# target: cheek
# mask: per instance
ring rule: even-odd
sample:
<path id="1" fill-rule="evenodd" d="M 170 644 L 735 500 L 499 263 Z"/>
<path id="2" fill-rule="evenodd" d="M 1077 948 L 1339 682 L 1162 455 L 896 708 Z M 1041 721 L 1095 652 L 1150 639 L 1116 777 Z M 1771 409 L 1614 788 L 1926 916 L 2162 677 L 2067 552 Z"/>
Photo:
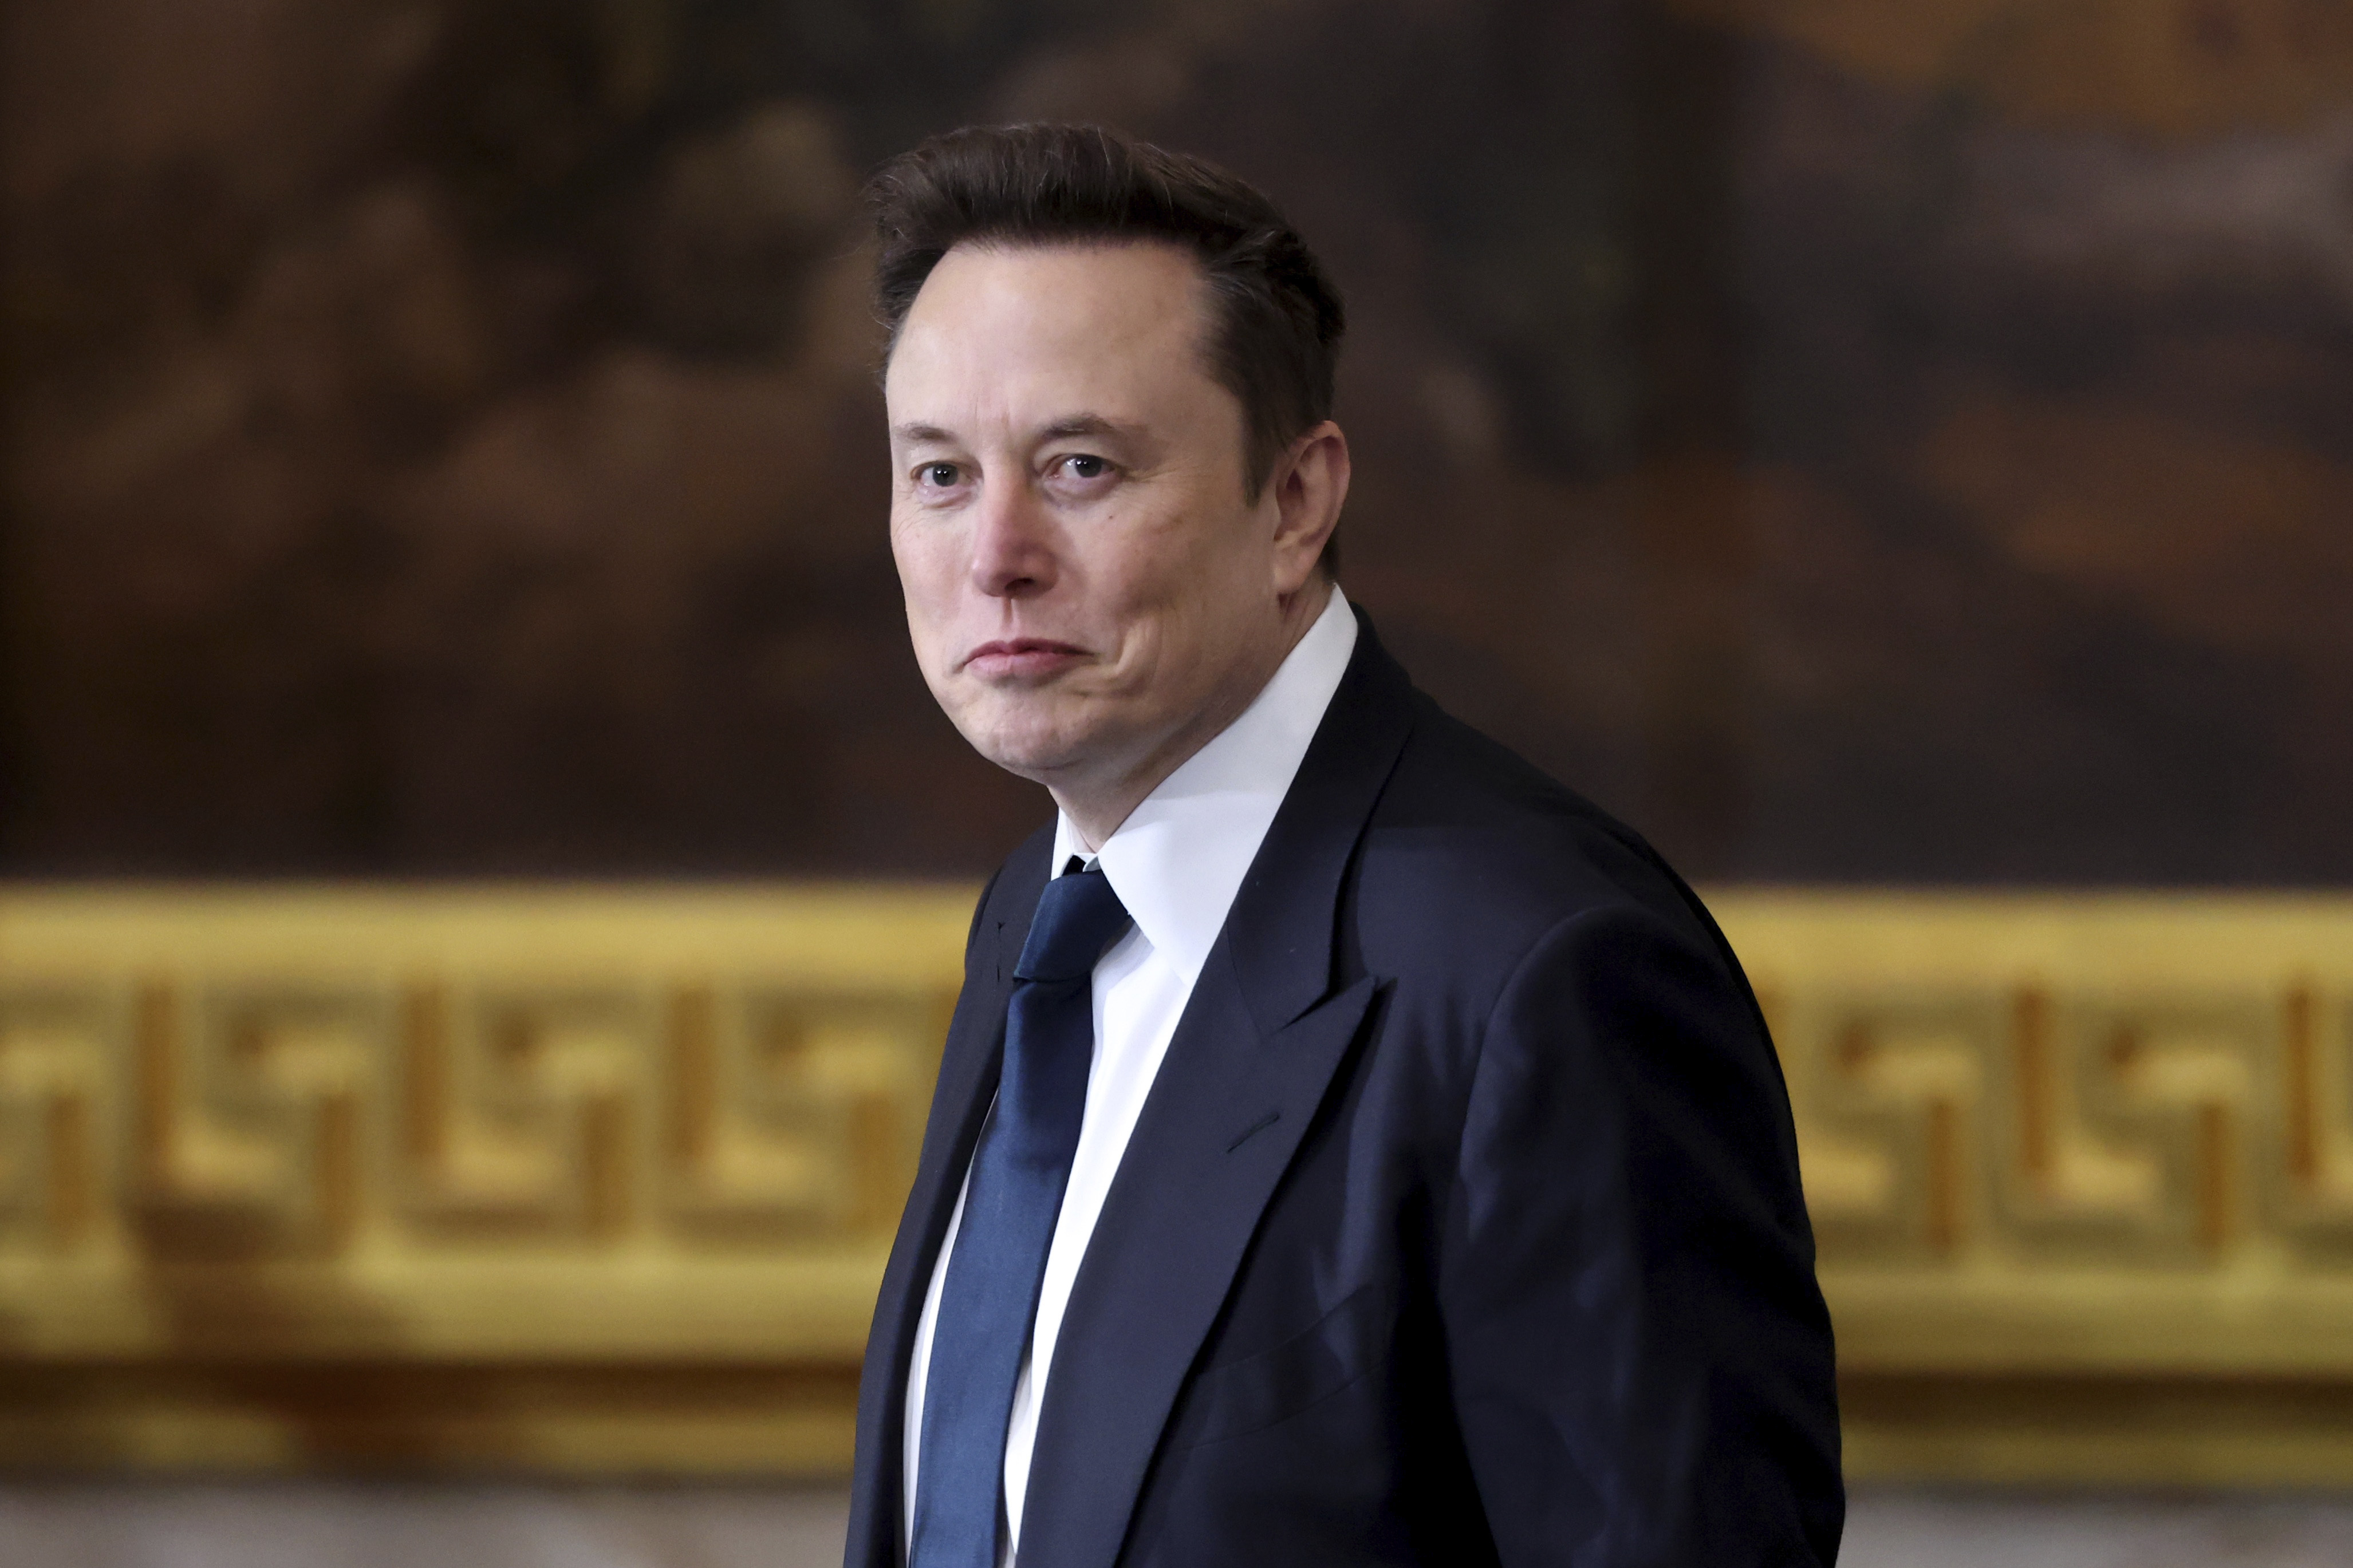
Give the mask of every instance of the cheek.
<path id="1" fill-rule="evenodd" d="M 956 573 L 955 547 L 946 531 L 913 525 L 893 525 L 891 537 L 892 550 L 910 611 L 938 614 L 953 598 Z"/>
<path id="2" fill-rule="evenodd" d="M 1136 611 L 1187 627 L 1213 614 L 1215 605 L 1231 598 L 1236 574 L 1235 550 L 1225 536 L 1224 519 L 1208 521 L 1189 507 L 1139 535 L 1132 550 L 1103 574 L 1105 587 Z"/>
<path id="3" fill-rule="evenodd" d="M 1242 529 L 1221 518 L 1219 532 L 1187 542 L 1190 547 L 1164 564 L 1160 584 L 1165 612 L 1172 622 L 1171 633 L 1188 641 L 1228 649 L 1238 627 L 1250 622 L 1263 573 L 1246 539 L 1237 539 Z"/>

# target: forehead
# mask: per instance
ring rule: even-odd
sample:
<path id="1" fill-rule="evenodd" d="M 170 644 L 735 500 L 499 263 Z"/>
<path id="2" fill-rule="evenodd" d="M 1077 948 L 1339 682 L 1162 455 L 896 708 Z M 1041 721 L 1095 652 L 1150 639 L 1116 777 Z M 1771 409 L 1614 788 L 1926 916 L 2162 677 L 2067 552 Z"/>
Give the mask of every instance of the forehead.
<path id="1" fill-rule="evenodd" d="M 1018 405 L 1041 397 L 1128 401 L 1209 381 L 1200 350 L 1208 318 L 1208 290 L 1198 260 L 1174 245 L 1145 243 L 1056 246 L 959 245 L 938 262 L 913 303 L 893 346 L 885 387 L 895 412 L 909 398 Z"/>

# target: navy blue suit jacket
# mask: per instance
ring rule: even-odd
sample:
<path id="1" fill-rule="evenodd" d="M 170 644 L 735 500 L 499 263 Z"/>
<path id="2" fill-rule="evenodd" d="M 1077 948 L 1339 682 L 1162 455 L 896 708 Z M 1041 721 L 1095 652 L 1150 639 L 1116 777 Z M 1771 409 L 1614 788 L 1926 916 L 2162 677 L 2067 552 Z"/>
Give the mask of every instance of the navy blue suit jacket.
<path id="1" fill-rule="evenodd" d="M 1639 837 L 1417 692 L 1361 618 L 1357 650 L 1193 992 L 1092 1235 L 1060 1331 L 1024 1509 L 1020 1568 L 1485 1563 L 1713 1568 L 1833 1563 L 1843 1518 L 1830 1324 L 1816 1283 L 1787 1097 L 1764 1025 L 1736 959 L 1696 898 Z M 1050 868 L 1050 829 L 1017 850 L 981 898 L 913 1194 L 883 1281 L 862 1380 L 849 1568 L 898 1564 L 905 1370 L 926 1285 L 998 1073 L 1010 974 Z"/>

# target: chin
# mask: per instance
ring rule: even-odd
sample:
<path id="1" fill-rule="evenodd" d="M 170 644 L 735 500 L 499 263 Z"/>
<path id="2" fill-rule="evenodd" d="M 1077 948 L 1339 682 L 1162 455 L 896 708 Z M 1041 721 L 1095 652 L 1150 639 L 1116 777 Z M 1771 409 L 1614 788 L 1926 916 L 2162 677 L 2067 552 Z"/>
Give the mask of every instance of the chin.
<path id="1" fill-rule="evenodd" d="M 980 755 L 1010 773 L 1039 783 L 1082 761 L 1088 754 L 1091 734 L 1057 720 L 1057 715 L 1023 710 L 1026 705 L 989 700 L 955 716 L 959 731 Z"/>

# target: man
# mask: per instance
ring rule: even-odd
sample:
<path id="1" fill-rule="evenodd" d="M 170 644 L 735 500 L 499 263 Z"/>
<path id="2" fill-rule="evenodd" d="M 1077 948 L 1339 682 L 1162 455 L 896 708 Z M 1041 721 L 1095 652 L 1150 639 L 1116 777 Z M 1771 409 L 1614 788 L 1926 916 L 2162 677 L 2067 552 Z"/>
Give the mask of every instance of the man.
<path id="1" fill-rule="evenodd" d="M 1698 901 L 1638 837 L 1419 695 L 1334 582 L 1332 535 L 1349 484 L 1348 446 L 1329 415 L 1342 308 L 1312 255 L 1258 192 L 1200 163 L 1086 128 L 1034 126 L 957 132 L 904 155 L 875 178 L 893 489 L 891 531 L 917 658 L 941 705 L 983 755 L 1048 787 L 1059 814 L 1003 865 L 979 902 L 916 1181 L 882 1287 L 861 1390 L 850 1568 L 1276 1563 L 1792 1564 L 1832 1562 L 1842 1520 L 1831 1346 L 1778 1065 L 1737 963 Z"/>

